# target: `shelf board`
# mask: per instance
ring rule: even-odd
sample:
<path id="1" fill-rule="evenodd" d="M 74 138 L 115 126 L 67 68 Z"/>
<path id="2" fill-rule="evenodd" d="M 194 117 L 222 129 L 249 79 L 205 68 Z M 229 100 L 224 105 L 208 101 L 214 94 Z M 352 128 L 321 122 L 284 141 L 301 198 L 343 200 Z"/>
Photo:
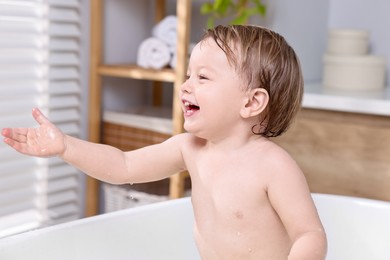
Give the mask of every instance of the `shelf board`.
<path id="1" fill-rule="evenodd" d="M 144 80 L 149 80 L 169 82 L 174 82 L 175 78 L 175 71 L 169 68 L 165 68 L 160 70 L 143 68 L 136 65 L 100 65 L 98 68 L 99 75 L 106 76 L 121 77 L 137 79 Z"/>

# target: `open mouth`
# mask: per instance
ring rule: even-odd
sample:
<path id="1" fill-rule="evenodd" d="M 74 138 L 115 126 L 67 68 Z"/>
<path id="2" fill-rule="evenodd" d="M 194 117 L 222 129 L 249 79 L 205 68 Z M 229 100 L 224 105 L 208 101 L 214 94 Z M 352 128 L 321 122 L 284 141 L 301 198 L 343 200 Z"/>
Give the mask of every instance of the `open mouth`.
<path id="1" fill-rule="evenodd" d="M 188 101 L 183 101 L 184 107 L 184 112 L 186 115 L 190 115 L 199 110 L 200 108 L 200 107 L 196 105 L 191 103 Z"/>

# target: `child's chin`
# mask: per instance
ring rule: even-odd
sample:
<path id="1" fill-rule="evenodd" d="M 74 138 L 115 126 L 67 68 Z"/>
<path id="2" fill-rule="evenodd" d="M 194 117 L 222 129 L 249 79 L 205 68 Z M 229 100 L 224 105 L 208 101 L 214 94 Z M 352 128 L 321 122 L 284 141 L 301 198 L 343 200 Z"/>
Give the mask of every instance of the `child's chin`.
<path id="1" fill-rule="evenodd" d="M 184 125 L 183 127 L 185 131 L 189 133 L 196 134 L 197 130 L 196 132 L 196 128 L 192 123 L 185 120 Z"/>

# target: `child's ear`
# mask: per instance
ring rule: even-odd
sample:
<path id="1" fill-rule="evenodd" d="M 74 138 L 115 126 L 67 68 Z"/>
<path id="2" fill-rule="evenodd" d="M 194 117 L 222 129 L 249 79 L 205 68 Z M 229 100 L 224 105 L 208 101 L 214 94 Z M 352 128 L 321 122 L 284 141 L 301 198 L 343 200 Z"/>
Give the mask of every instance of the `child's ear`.
<path id="1" fill-rule="evenodd" d="M 267 107 L 269 100 L 269 95 L 267 91 L 263 88 L 258 88 L 248 91 L 248 95 L 246 97 L 245 104 L 242 108 L 240 113 L 243 118 L 247 118 L 260 115 L 265 109 Z"/>

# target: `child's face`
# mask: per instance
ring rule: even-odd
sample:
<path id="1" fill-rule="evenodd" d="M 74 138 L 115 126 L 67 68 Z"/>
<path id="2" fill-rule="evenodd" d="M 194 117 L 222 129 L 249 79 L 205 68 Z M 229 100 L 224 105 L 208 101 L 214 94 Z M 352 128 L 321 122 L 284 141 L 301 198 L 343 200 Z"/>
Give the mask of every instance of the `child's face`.
<path id="1" fill-rule="evenodd" d="M 206 139 L 223 138 L 224 134 L 229 135 L 234 129 L 240 118 L 240 110 L 244 103 L 245 92 L 242 86 L 243 82 L 229 63 L 225 54 L 218 46 L 213 39 L 206 39 L 202 43 L 198 43 L 192 51 L 187 74 L 187 80 L 182 84 L 181 91 L 182 107 L 185 119 L 184 128 L 189 132 Z"/>

